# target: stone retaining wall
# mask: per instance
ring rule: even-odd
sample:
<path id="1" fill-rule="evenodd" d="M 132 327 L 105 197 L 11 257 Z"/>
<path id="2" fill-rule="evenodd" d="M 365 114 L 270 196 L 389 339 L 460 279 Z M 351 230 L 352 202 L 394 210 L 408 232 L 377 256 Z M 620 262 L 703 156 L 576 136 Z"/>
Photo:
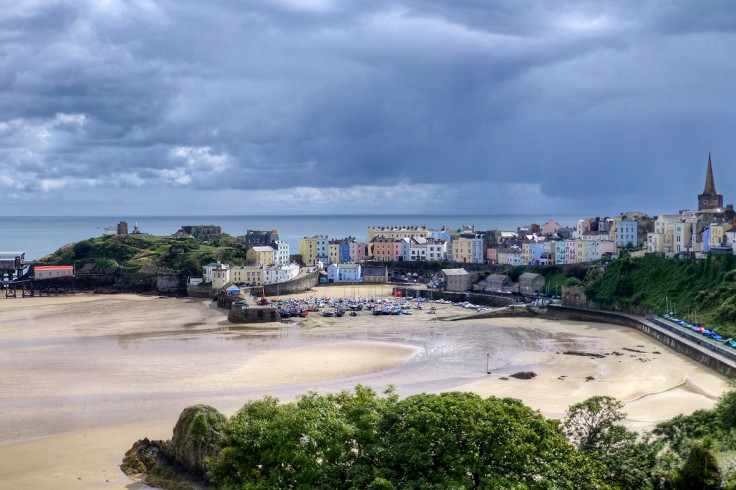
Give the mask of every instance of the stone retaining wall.
<path id="1" fill-rule="evenodd" d="M 209 284 L 191 285 L 189 284 L 186 286 L 187 296 L 191 297 L 204 298 L 211 298 L 211 285 Z"/>

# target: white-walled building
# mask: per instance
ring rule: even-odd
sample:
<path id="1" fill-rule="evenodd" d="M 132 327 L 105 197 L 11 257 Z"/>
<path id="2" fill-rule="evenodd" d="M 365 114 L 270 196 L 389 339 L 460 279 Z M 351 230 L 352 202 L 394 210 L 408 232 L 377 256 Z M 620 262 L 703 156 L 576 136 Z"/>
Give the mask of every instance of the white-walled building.
<path id="1" fill-rule="evenodd" d="M 290 244 L 284 241 L 278 240 L 271 244 L 275 251 L 274 256 L 274 265 L 285 265 L 290 263 Z"/>
<path id="2" fill-rule="evenodd" d="M 264 284 L 272 284 L 286 282 L 296 277 L 300 271 L 300 267 L 296 264 L 286 264 L 288 265 L 272 266 L 267 266 L 263 268 L 263 278 Z"/>
<path id="3" fill-rule="evenodd" d="M 327 278 L 329 283 L 350 282 L 362 282 L 362 266 L 359 264 L 336 264 L 332 263 L 327 268 Z"/>
<path id="4" fill-rule="evenodd" d="M 208 264 L 202 267 L 202 275 L 204 282 L 213 283 L 213 277 L 212 272 L 214 269 L 223 268 L 227 269 L 230 266 L 227 264 L 223 264 L 219 261 L 217 262 Z"/>
<path id="5" fill-rule="evenodd" d="M 400 252 L 399 257 L 401 258 L 398 260 L 407 261 L 412 260 L 411 253 L 411 238 L 404 237 L 399 240 Z"/>
<path id="6" fill-rule="evenodd" d="M 227 264 L 219 264 L 218 266 L 210 270 L 212 289 L 220 289 L 230 282 L 230 270 Z"/>

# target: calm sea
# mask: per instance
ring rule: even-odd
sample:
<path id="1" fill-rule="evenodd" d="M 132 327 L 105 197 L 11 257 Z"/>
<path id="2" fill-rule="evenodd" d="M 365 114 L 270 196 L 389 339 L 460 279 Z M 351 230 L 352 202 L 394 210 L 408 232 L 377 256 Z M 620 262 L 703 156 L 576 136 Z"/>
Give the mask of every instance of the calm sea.
<path id="1" fill-rule="evenodd" d="M 137 223 L 141 232 L 157 235 L 171 235 L 185 225 L 220 225 L 223 232 L 236 236 L 244 235 L 247 229 L 262 230 L 277 230 L 282 240 L 290 243 L 293 254 L 297 252 L 299 239 L 306 236 L 327 235 L 331 238 L 343 238 L 349 235 L 365 241 L 367 228 L 373 226 L 418 226 L 458 228 L 464 225 L 474 225 L 477 230 L 499 229 L 510 230 L 533 223 L 542 224 L 551 218 L 564 226 L 573 226 L 583 215 L 404 215 L 270 216 L 225 215 L 221 216 L 94 216 L 52 217 L 46 216 L 14 217 L 0 216 L 0 251 L 26 252 L 26 259 L 31 260 L 40 258 L 67 244 L 103 235 L 106 227 L 114 226 L 122 220 L 128 222 L 130 232 Z"/>

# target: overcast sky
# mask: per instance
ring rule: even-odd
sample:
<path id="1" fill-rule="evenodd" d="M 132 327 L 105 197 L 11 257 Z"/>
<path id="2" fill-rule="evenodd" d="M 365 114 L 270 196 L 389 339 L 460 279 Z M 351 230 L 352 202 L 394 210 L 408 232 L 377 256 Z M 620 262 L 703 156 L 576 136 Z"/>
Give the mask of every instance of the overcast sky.
<path id="1" fill-rule="evenodd" d="M 716 187 L 728 203 L 736 200 L 736 10 L 731 0 L 714 1 L 371 0 L 0 0 L 0 189 L 3 215 L 178 214 L 378 214 L 382 213 L 471 214 L 564 213 L 614 214 L 635 209 L 653 214 L 697 207 L 696 195 L 703 190 L 708 153 L 712 154 Z"/>

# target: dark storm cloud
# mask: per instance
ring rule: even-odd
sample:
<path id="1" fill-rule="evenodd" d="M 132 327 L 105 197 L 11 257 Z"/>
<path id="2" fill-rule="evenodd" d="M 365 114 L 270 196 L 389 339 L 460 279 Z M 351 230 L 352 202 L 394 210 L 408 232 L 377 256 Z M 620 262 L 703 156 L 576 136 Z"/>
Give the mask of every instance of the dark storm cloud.
<path id="1" fill-rule="evenodd" d="M 592 209 L 659 206 L 688 207 L 681 194 L 696 192 L 708 150 L 714 150 L 717 184 L 734 178 L 729 162 L 736 151 L 730 133 L 735 121 L 732 85 L 736 67 L 732 54 L 736 14 L 729 2 L 579 1 L 366 1 L 296 0 L 211 2 L 136 0 L 25 0 L 0 12 L 0 157 L 0 188 L 14 193 L 79 191 L 99 200 L 109 188 L 147 193 L 166 190 L 259 189 L 265 200 L 286 192 L 300 197 L 305 205 L 320 201 L 320 187 L 349 200 L 367 189 L 385 188 L 385 196 L 406 195 L 405 185 L 415 185 L 411 204 L 422 212 L 419 196 L 435 195 L 440 185 L 457 185 L 457 195 L 444 194 L 446 201 L 462 210 L 484 186 L 505 199 L 533 199 L 538 206 L 573 204 Z"/>

